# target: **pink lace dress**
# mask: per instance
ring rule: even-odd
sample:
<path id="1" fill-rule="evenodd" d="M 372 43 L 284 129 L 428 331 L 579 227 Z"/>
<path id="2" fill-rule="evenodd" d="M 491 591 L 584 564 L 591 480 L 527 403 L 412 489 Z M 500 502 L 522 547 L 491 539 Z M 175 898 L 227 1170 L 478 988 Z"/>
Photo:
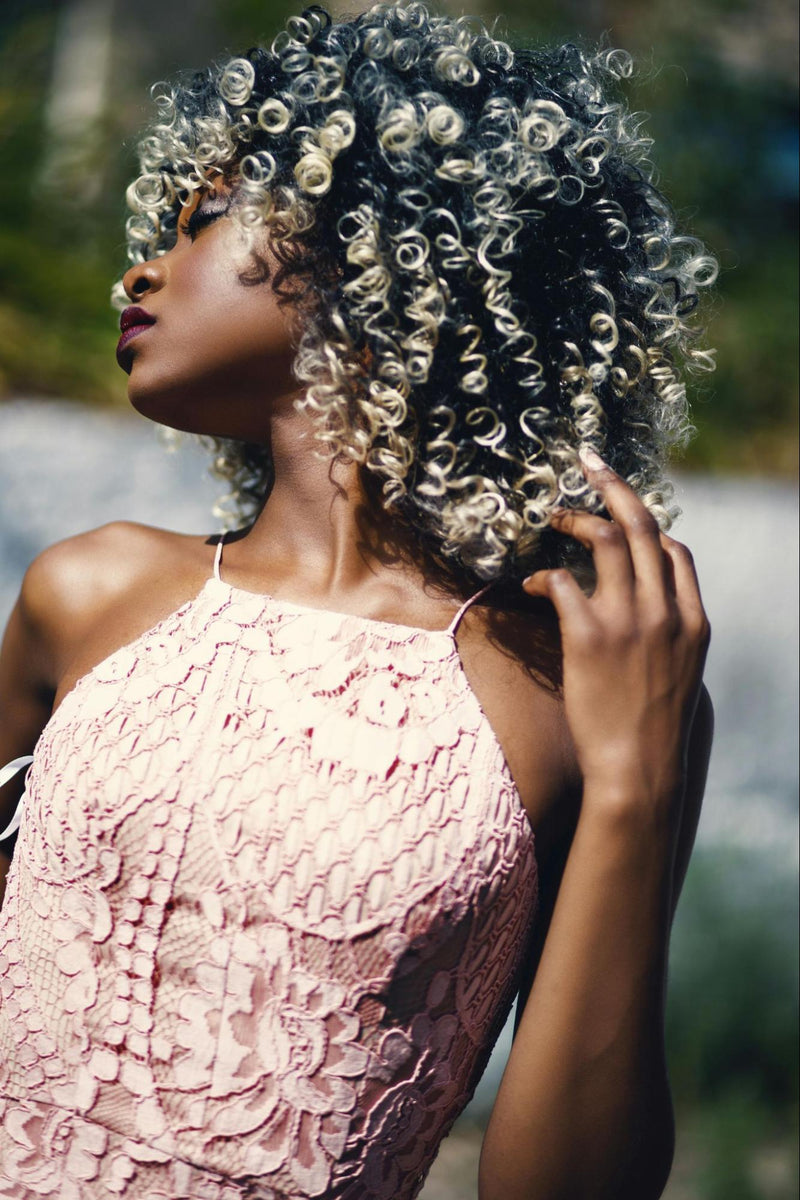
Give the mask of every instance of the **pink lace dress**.
<path id="1" fill-rule="evenodd" d="M 534 838 L 498 743 L 462 670 L 454 637 L 463 608 L 447 630 L 433 632 L 299 605 L 230 587 L 219 577 L 220 542 L 214 573 L 198 596 L 80 678 L 44 729 L 33 756 L 0 930 L 0 1195 L 5 1200 L 310 1200 L 408 1200 L 417 1195 L 442 1139 L 469 1098 L 509 1007 L 538 894 Z"/>

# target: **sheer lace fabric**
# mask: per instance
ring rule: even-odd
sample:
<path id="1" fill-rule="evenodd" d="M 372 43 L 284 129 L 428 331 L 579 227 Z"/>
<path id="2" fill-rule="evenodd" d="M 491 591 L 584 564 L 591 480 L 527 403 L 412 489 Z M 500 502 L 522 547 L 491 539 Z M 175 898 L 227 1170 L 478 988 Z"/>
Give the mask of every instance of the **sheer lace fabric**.
<path id="1" fill-rule="evenodd" d="M 417 1195 L 441 1140 L 468 1100 L 509 1007 L 538 892 L 533 837 L 498 743 L 464 675 L 452 636 L 316 610 L 237 590 L 212 577 L 198 597 L 81 678 L 47 725 L 36 748 L 0 928 L 0 1194 L 6 1200 L 179 1200 L 309 1200 L 408 1200 Z"/>

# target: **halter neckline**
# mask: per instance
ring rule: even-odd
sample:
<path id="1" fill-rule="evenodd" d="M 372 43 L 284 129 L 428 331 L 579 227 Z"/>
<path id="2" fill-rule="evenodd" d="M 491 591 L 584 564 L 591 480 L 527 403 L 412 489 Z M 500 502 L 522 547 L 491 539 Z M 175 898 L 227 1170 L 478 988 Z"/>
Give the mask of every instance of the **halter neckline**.
<path id="1" fill-rule="evenodd" d="M 237 587 L 221 579 L 220 568 L 226 532 L 221 532 L 217 542 L 213 571 L 213 579 L 231 592 L 252 597 L 257 596 L 300 612 L 321 614 L 361 621 L 373 626 L 385 626 L 406 631 L 407 635 L 418 634 L 445 636 L 454 639 L 462 619 L 467 611 L 488 589 L 492 585 L 486 584 L 460 606 L 446 629 L 430 629 L 368 617 L 359 614 L 301 604 L 269 593 L 251 591 Z"/>

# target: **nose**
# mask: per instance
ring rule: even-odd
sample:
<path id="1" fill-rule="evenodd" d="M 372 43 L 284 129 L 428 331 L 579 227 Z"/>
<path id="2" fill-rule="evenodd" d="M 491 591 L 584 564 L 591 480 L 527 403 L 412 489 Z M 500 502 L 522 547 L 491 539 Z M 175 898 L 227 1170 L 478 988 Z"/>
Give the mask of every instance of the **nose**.
<path id="1" fill-rule="evenodd" d="M 122 278 L 122 284 L 125 292 L 129 299 L 134 302 L 153 292 L 157 292 L 164 286 L 166 267 L 164 256 L 131 266 Z"/>

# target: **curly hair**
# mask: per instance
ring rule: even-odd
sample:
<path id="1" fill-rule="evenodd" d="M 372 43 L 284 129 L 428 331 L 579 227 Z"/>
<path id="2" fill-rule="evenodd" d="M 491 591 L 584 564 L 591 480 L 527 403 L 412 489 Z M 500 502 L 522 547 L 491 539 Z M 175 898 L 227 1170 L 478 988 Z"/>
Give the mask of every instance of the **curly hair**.
<path id="1" fill-rule="evenodd" d="M 290 298 L 307 312 L 293 367 L 303 391 L 297 406 L 313 418 L 320 450 L 364 465 L 386 508 L 418 536 L 435 559 L 479 579 L 514 578 L 547 558 L 569 559 L 564 542 L 546 528 L 554 505 L 601 511 L 602 500 L 586 481 L 577 450 L 591 445 L 630 483 L 665 530 L 677 513 L 664 471 L 669 452 L 693 434 L 680 368 L 713 369 L 713 352 L 695 346 L 702 330 L 686 321 L 718 267 L 698 239 L 679 233 L 673 209 L 653 184 L 648 139 L 620 96 L 620 80 L 632 74 L 632 58 L 620 49 L 578 47 L 512 48 L 474 18 L 435 16 L 425 4 L 411 0 L 335 21 L 317 5 L 290 19 L 268 48 L 260 47 L 154 92 L 158 116 L 138 146 L 141 173 L 127 191 L 129 257 L 135 263 L 163 254 L 174 244 L 179 209 L 221 176 L 235 183 L 238 201 L 230 214 L 249 232 L 267 227 Z M 270 491 L 271 465 L 265 446 L 208 438 L 240 519 L 256 512 Z"/>

